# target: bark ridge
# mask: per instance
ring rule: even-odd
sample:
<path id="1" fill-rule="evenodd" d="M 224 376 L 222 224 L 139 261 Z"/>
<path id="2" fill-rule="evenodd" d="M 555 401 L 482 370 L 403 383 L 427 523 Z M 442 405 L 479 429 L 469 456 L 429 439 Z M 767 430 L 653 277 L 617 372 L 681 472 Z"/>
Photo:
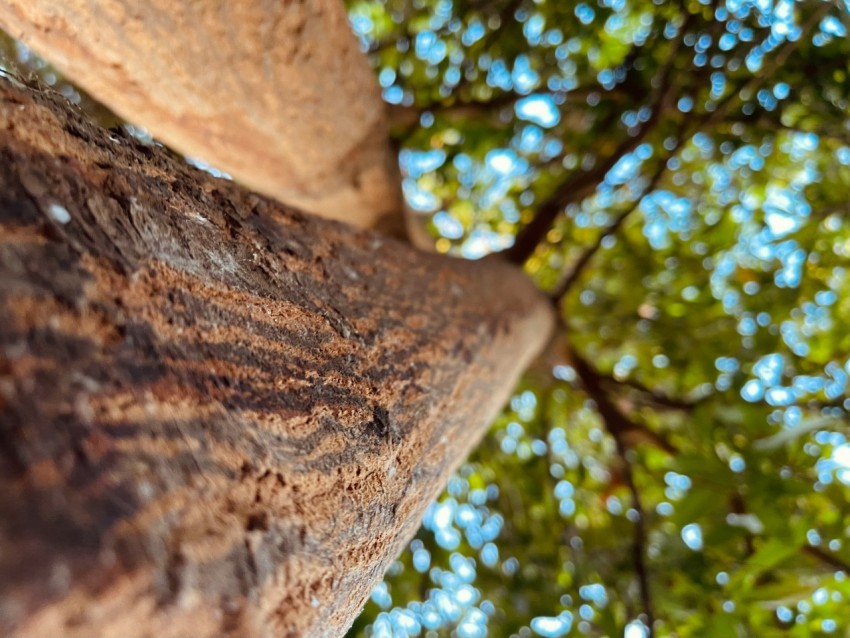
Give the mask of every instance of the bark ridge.
<path id="1" fill-rule="evenodd" d="M 421 253 L 382 235 L 311 217 L 184 165 L 163 149 L 90 125 L 61 98 L 0 77 L 0 634 L 15 636 L 339 636 L 347 629 L 386 567 L 414 532 L 425 507 L 484 431 L 530 357 L 543 345 L 552 323 L 549 307 L 518 270 L 496 263 L 472 263 Z"/>

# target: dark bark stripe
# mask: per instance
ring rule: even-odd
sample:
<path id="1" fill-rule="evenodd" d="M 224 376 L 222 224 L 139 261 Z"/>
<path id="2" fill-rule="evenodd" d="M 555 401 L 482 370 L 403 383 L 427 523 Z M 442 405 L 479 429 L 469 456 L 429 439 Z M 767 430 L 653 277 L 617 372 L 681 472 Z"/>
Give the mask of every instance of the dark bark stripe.
<path id="1" fill-rule="evenodd" d="M 401 243 L 335 223 L 313 219 L 185 166 L 162 149 L 95 128 L 54 95 L 0 81 L 0 633 L 24 636 L 334 636 L 343 633 L 445 479 L 479 437 L 552 324 L 547 305 L 518 272 L 497 263 L 465 263 L 414 251 Z"/>

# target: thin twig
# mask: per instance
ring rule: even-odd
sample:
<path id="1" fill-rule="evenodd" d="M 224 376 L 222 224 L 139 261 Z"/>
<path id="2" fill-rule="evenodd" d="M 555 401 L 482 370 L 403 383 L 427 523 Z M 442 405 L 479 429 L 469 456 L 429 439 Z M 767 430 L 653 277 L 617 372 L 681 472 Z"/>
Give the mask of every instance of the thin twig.
<path id="1" fill-rule="evenodd" d="M 770 59 L 770 65 L 761 68 L 757 74 L 753 74 L 750 78 L 740 89 L 732 91 L 720 102 L 712 113 L 708 121 L 709 126 L 722 120 L 736 102 L 736 98 L 741 99 L 742 94 L 753 95 L 766 79 L 774 77 L 774 72 L 783 65 L 802 42 L 807 40 L 806 36 L 816 27 L 831 8 L 830 3 L 823 3 L 821 7 L 813 13 L 802 29 L 802 34 L 795 40 L 786 40 L 779 52 Z"/>
<path id="2" fill-rule="evenodd" d="M 634 480 L 632 465 L 629 456 L 630 449 L 625 436 L 632 426 L 631 422 L 610 400 L 600 382 L 600 378 L 596 372 L 584 359 L 573 352 L 573 365 L 588 396 L 593 400 L 607 430 L 615 441 L 617 452 L 623 466 L 624 480 L 631 494 L 632 507 L 638 515 L 634 525 L 634 537 L 632 547 L 632 558 L 639 587 L 641 604 L 648 629 L 648 638 L 654 638 L 654 617 L 648 565 L 645 558 L 647 537 L 645 525 L 646 519 L 639 491 Z"/>
<path id="3" fill-rule="evenodd" d="M 698 122 L 687 135 L 680 134 L 673 148 L 667 153 L 646 185 L 630 207 L 617 216 L 611 224 L 598 236 L 596 240 L 579 258 L 575 263 L 571 271 L 549 296 L 558 302 L 570 291 L 594 256 L 602 247 L 605 238 L 614 235 L 630 216 L 638 209 L 643 198 L 654 190 L 666 172 L 669 161 L 676 155 L 687 139 L 691 139 L 700 129 L 702 122 Z"/>
<path id="4" fill-rule="evenodd" d="M 657 406 L 677 410 L 690 411 L 706 400 L 711 395 L 705 395 L 692 400 L 671 396 L 658 390 L 650 388 L 643 384 L 632 378 L 624 379 L 618 379 L 612 375 L 604 375 L 599 373 L 601 378 L 610 383 L 630 388 L 636 391 L 645 397 L 648 402 Z"/>
<path id="5" fill-rule="evenodd" d="M 850 563 L 846 562 L 837 556 L 818 547 L 810 545 L 803 546 L 803 552 L 823 563 L 838 570 L 850 575 Z"/>
<path id="6" fill-rule="evenodd" d="M 656 109 L 653 114 L 638 130 L 636 134 L 622 141 L 618 147 L 606 159 L 589 170 L 574 173 L 563 182 L 538 208 L 533 219 L 518 234 L 513 246 L 503 253 L 505 257 L 511 263 L 522 264 L 531 256 L 550 229 L 556 218 L 568 204 L 580 201 L 595 191 L 598 185 L 623 156 L 632 151 L 644 140 L 660 118 L 661 109 Z"/>
<path id="7" fill-rule="evenodd" d="M 557 217 L 567 204 L 580 201 L 593 192 L 611 168 L 627 153 L 635 149 L 655 127 L 676 91 L 670 80 L 673 72 L 675 55 L 687 31 L 688 19 L 679 32 L 679 38 L 673 42 L 667 59 L 653 82 L 655 89 L 651 116 L 638 130 L 635 135 L 624 140 L 606 160 L 588 171 L 574 173 L 563 182 L 548 199 L 541 204 L 531 222 L 519 232 L 513 246 L 503 254 L 509 262 L 523 264 L 534 252 L 548 232 Z M 771 64 L 757 75 L 753 75 L 740 89 L 730 91 L 717 105 L 715 109 L 704 116 L 703 123 L 710 126 L 722 120 L 742 94 L 752 93 L 771 72 L 785 62 L 804 38 L 793 41 L 787 41 L 780 51 L 771 59 Z M 804 26 L 804 32 L 808 33 L 831 7 L 827 2 L 811 16 Z"/>
<path id="8" fill-rule="evenodd" d="M 627 444 L 631 441 L 645 441 L 670 454 L 678 454 L 678 449 L 661 434 L 643 425 L 632 420 L 619 409 L 609 397 L 603 385 L 608 379 L 597 371 L 582 357 L 574 349 L 570 348 L 569 358 L 579 377 L 583 386 L 588 392 L 597 404 L 597 408 L 612 436 L 622 439 Z"/>
<path id="9" fill-rule="evenodd" d="M 632 508 L 637 512 L 637 518 L 635 522 L 634 537 L 632 548 L 632 557 L 639 584 L 641 603 L 646 618 L 647 638 L 654 638 L 654 616 L 649 579 L 649 573 L 645 558 L 645 549 L 647 542 L 645 524 L 645 515 L 640 495 L 634 480 L 632 465 L 627 456 L 629 451 L 623 442 L 615 439 L 618 451 L 624 463 L 624 480 L 631 494 L 632 502 Z"/>
<path id="10" fill-rule="evenodd" d="M 622 140 L 615 150 L 601 162 L 594 165 L 591 169 L 570 174 L 538 208 L 533 219 L 519 232 L 513 246 L 502 254 L 511 263 L 522 264 L 532 255 L 566 205 L 580 201 L 594 191 L 598 185 L 623 156 L 632 151 L 654 130 L 676 94 L 676 87 L 671 81 L 674 69 L 673 59 L 687 30 L 687 22 L 680 29 L 679 38 L 672 43 L 669 57 L 653 80 L 654 90 L 650 100 L 651 113 L 648 119 L 637 127 L 636 131 Z"/>

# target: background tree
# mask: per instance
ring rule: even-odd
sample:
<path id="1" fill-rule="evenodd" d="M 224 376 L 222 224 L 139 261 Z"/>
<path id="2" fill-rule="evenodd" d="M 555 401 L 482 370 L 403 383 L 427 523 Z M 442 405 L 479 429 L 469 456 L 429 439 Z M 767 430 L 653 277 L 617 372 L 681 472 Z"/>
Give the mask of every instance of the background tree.
<path id="1" fill-rule="evenodd" d="M 424 526 L 378 590 L 351 635 L 562 636 L 847 636 L 850 453 L 846 392 L 850 364 L 847 189 L 850 179 L 848 8 L 838 2 L 424 1 L 349 2 L 352 24 L 370 55 L 394 115 L 407 201 L 433 234 L 437 250 L 474 258 L 499 249 L 524 266 L 563 309 L 565 340 L 524 382 L 484 443 L 427 514 Z"/>
<path id="2" fill-rule="evenodd" d="M 426 515 L 423 528 L 377 590 L 351 635 L 559 636 L 563 635 L 798 636 L 847 634 L 850 446 L 847 442 L 848 318 L 848 230 L 846 192 L 850 177 L 848 8 L 835 2 L 561 2 L 441 0 L 436 2 L 350 2 L 351 23 L 373 61 L 392 113 L 408 205 L 433 234 L 436 250 L 472 258 L 499 251 L 524 267 L 564 310 L 562 338 L 525 380 L 488 438 Z"/>

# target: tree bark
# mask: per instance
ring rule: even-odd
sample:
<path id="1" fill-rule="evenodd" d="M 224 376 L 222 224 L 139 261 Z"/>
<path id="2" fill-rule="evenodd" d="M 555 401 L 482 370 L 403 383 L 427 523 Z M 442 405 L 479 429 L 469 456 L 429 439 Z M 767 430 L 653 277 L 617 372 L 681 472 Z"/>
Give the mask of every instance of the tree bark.
<path id="1" fill-rule="evenodd" d="M 18 637 L 340 636 L 345 632 L 385 569 L 415 531 L 423 510 L 481 435 L 553 325 L 549 305 L 519 271 L 498 263 L 472 263 L 421 253 L 384 236 L 302 214 L 186 166 L 161 148 L 91 126 L 60 98 L 0 78 L 0 446 L 0 634 Z"/>
<path id="2" fill-rule="evenodd" d="M 0 27 L 25 42 L 73 80 L 130 122 L 146 127 L 158 138 L 185 154 L 199 158 L 227 172 L 251 188 L 301 209 L 363 227 L 379 227 L 396 235 L 402 230 L 400 181 L 396 159 L 389 145 L 384 107 L 375 78 L 350 29 L 341 0 L 198 0 L 0 0 Z"/>

